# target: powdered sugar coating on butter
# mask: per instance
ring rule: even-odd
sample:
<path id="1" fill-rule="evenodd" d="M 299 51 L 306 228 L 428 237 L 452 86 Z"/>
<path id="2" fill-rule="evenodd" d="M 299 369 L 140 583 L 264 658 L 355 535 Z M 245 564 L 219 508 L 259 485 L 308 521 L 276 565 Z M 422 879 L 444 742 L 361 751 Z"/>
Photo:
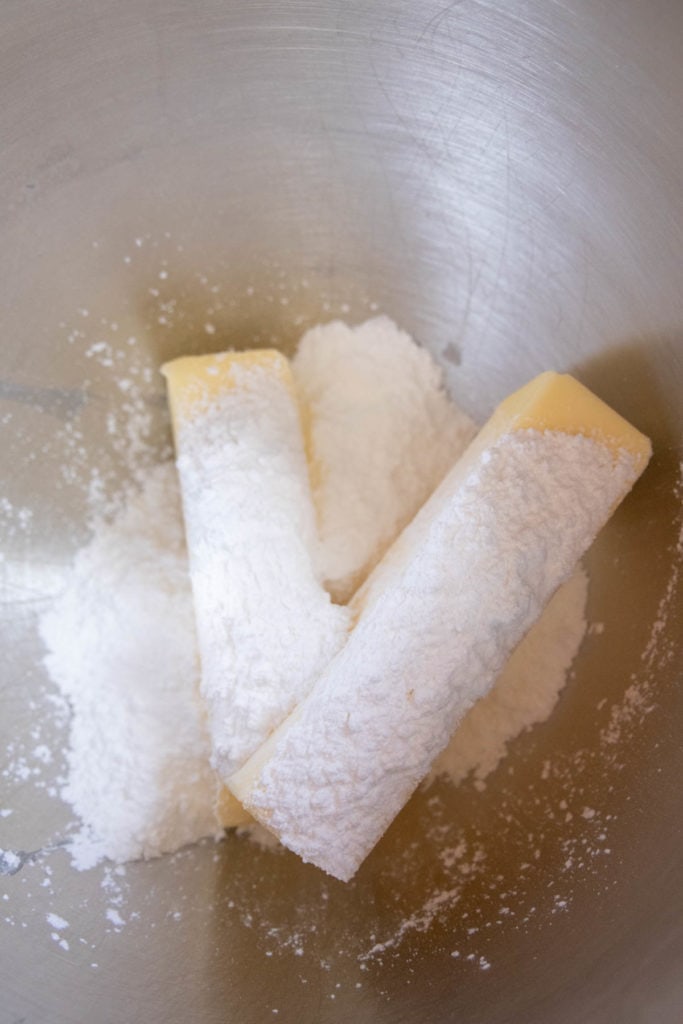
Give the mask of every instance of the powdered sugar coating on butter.
<path id="1" fill-rule="evenodd" d="M 378 317 L 353 327 L 339 321 L 313 327 L 303 336 L 292 365 L 300 397 L 307 413 L 309 451 L 320 540 L 322 573 L 335 600 L 346 603 L 406 524 L 410 521 L 475 435 L 475 424 L 446 396 L 441 371 L 430 355 L 386 317 Z"/>
<path id="2" fill-rule="evenodd" d="M 333 604 L 316 575 L 314 564 L 316 545 L 315 521 L 298 409 L 286 380 L 263 367 L 234 365 L 234 385 L 214 397 L 190 417 L 176 425 L 177 464 L 181 485 L 201 666 L 201 694 L 207 706 L 214 765 L 223 779 L 234 773 L 303 698 L 346 637 L 349 612 Z"/>
<path id="3" fill-rule="evenodd" d="M 412 522 L 368 582 L 361 615 L 349 639 L 294 717 L 271 741 L 268 759 L 259 768 L 244 802 L 291 849 L 343 880 L 349 879 L 427 772 L 472 704 L 489 690 L 505 661 L 560 584 L 570 576 L 578 560 L 638 474 L 632 458 L 624 451 L 616 461 L 607 447 L 582 436 L 523 431 L 503 436 L 463 467 L 456 467 Z"/>

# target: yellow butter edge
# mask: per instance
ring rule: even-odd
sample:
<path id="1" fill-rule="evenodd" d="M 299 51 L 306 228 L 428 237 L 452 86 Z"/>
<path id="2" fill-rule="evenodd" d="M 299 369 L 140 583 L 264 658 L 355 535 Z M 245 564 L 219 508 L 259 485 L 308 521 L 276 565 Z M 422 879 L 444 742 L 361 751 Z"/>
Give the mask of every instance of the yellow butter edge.
<path id="1" fill-rule="evenodd" d="M 528 429 L 544 432 L 554 432 L 585 436 L 605 445 L 616 458 L 623 452 L 628 452 L 634 459 L 638 475 L 642 472 L 652 453 L 651 441 L 641 432 L 573 376 L 546 370 L 500 403 L 481 432 L 491 438 L 512 432 Z"/>
<path id="2" fill-rule="evenodd" d="M 280 379 L 294 395 L 294 383 L 289 360 L 278 351 L 271 348 L 234 352 L 230 351 L 196 356 L 183 356 L 165 363 L 161 367 L 161 373 L 165 377 L 173 427 L 176 437 L 181 424 L 190 420 L 207 409 L 218 396 L 243 384 L 241 370 L 260 369 Z"/>
<path id="3" fill-rule="evenodd" d="M 218 785 L 214 807 L 214 812 L 220 826 L 224 828 L 236 827 L 253 823 L 254 819 L 227 787 L 218 778 Z"/>
<path id="4" fill-rule="evenodd" d="M 278 726 L 263 743 L 237 771 L 226 781 L 226 785 L 236 801 L 245 809 L 245 813 L 252 811 L 255 817 L 265 828 L 269 829 L 269 820 L 272 810 L 254 809 L 250 801 L 251 794 L 255 783 L 275 752 L 281 738 L 301 716 L 306 699 L 305 697 L 290 714 Z"/>

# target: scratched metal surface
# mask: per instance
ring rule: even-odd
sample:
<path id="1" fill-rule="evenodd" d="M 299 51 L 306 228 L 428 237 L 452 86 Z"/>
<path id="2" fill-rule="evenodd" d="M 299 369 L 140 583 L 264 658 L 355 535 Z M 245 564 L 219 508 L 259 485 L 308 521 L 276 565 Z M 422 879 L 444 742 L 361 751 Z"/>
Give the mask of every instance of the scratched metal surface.
<path id="1" fill-rule="evenodd" d="M 104 869 L 75 873 L 62 847 L 71 819 L 67 808 L 16 770 L 17 751 L 35 735 L 58 751 L 65 738 L 47 703 L 34 617 L 59 586 L 72 551 L 85 535 L 83 491 L 65 483 L 63 450 L 54 442 L 71 424 L 86 432 L 86 459 L 109 459 L 106 416 L 121 400 L 114 381 L 66 339 L 64 327 L 88 307 L 88 341 L 103 318 L 136 331 L 154 359 L 202 345 L 197 332 L 206 308 L 201 275 L 221 278 L 224 304 L 216 314 L 216 344 L 273 336 L 286 347 L 306 323 L 343 311 L 361 317 L 374 303 L 434 349 L 463 405 L 481 416 L 506 392 L 547 365 L 573 369 L 653 436 L 658 454 L 648 479 L 595 554 L 594 615 L 614 624 L 609 640 L 582 657 L 573 698 L 519 766 L 520 815 L 529 814 L 523 787 L 550 748 L 562 750 L 578 732 L 590 747 L 595 699 L 622 691 L 640 658 L 669 577 L 676 505 L 672 491 L 683 435 L 683 136 L 682 5 L 675 0 L 403 2 L 288 2 L 23 0 L 0 9 L 0 166 L 1 491 L 14 508 L 31 509 L 29 529 L 3 519 L 0 699 L 0 750 L 7 750 L 0 782 L 0 847 L 19 852 L 0 879 L 0 1021 L 4 1024 L 149 1021 L 444 1022 L 539 1024 L 675 1024 L 683 1012 L 683 838 L 681 834 L 681 608 L 674 612 L 666 638 L 674 654 L 659 676 L 656 709 L 603 803 L 616 814 L 611 857 L 598 877 L 573 879 L 570 910 L 559 918 L 542 912 L 527 929 L 500 922 L 481 939 L 494 968 L 476 972 L 447 953 L 462 938 L 464 906 L 386 961 L 359 965 L 358 956 L 392 920 L 397 899 L 417 907 L 435 873 L 434 851 L 419 844 L 405 894 L 391 872 L 407 842 L 423 834 L 428 809 L 417 799 L 350 888 L 326 882 L 290 857 L 260 852 L 234 838 L 129 870 L 108 892 Z M 150 319 L 149 289 L 167 249 L 179 315 L 168 330 Z M 494 849 L 497 789 L 483 796 L 450 798 L 453 814 L 477 819 Z M 537 905 L 556 880 L 556 864 L 542 863 L 521 901 Z M 126 927 L 118 933 L 105 916 L 117 884 L 126 888 Z M 58 946 L 45 922 L 50 911 L 69 920 L 69 949 Z M 164 436 L 161 385 L 152 378 L 145 399 Z M 294 936 L 302 913 L 302 956 L 267 933 Z M 137 237 L 154 240 L 137 257 L 134 271 L 123 261 Z M 502 850 L 496 868 L 506 885 L 512 853 Z"/>

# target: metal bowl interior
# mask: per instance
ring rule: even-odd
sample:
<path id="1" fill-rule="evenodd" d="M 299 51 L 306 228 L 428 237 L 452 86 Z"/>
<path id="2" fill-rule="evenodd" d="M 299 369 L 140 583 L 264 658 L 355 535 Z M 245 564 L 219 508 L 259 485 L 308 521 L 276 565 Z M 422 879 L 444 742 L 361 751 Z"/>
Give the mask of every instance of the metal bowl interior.
<path id="1" fill-rule="evenodd" d="M 1 474 L 7 500 L 1 614 L 4 656 L 0 747 L 15 764 L 38 725 L 42 741 L 62 745 L 66 734 L 48 702 L 35 621 L 86 534 L 85 469 L 104 466 L 112 486 L 126 476 L 126 461 L 107 431 L 107 415 L 122 413 L 115 373 L 91 349 L 99 340 L 133 335 L 150 366 L 181 352 L 257 343 L 291 347 L 307 325 L 336 316 L 357 320 L 381 309 L 428 346 L 445 368 L 454 396 L 480 418 L 504 395 L 543 368 L 570 369 L 652 437 L 656 455 L 646 475 L 592 550 L 590 616 L 605 628 L 587 639 L 572 681 L 551 721 L 520 740 L 484 792 L 442 789 L 416 796 L 351 886 L 336 884 L 285 854 L 262 850 L 234 836 L 115 874 L 110 867 L 75 873 L 59 844 L 70 812 L 45 788 L 6 770 L 0 804 L 17 809 L 0 822 L 1 846 L 23 851 L 21 870 L 2 876 L 1 1020 L 66 1024 L 71 1021 L 386 1021 L 673 1024 L 683 1012 L 683 881 L 681 703 L 680 470 L 683 453 L 683 137 L 682 6 L 675 1 L 580 3 L 297 3 L 131 3 L 27 0 L 0 13 L 0 137 L 0 278 L 3 366 L 0 376 Z M 482 868 L 431 913 L 448 886 L 438 836 L 482 851 Z M 648 713 L 634 714 L 612 752 L 603 742 L 610 711 L 636 683 L 648 684 Z M 161 447 L 168 439 L 161 378 L 152 374 L 142 396 Z M 52 910 L 71 921 L 69 950 L 52 940 L 45 916 Z M 125 929 L 105 916 L 125 897 Z M 12 509 L 31 512 L 30 528 L 20 530 Z"/>

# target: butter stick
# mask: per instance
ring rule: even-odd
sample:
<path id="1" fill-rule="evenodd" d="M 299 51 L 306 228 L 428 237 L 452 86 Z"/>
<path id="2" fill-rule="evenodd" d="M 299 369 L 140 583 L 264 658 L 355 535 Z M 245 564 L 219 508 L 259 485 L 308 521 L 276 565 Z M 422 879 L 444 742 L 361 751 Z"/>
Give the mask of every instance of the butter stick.
<path id="1" fill-rule="evenodd" d="M 173 424 L 188 549 L 201 668 L 200 692 L 207 709 L 214 767 L 223 781 L 238 769 L 301 701 L 345 638 L 348 612 L 332 604 L 319 579 L 313 562 L 316 542 L 315 522 L 298 408 L 288 361 L 278 351 L 262 350 L 182 358 L 164 365 Z M 234 824 L 242 813 L 225 793 L 219 797 L 219 814 L 224 823 Z"/>
<path id="2" fill-rule="evenodd" d="M 243 807 L 229 789 L 219 781 L 214 806 L 214 811 L 218 825 L 224 828 L 230 828 L 247 825 L 253 823 L 254 819 Z"/>
<path id="3" fill-rule="evenodd" d="M 546 372 L 503 402 L 444 481 L 392 546 L 351 603 L 358 621 L 346 644 L 326 668 L 309 696 L 227 784 L 243 805 L 290 849 L 339 879 L 349 880 L 415 789 L 470 707 L 491 688 L 505 661 L 641 473 L 650 457 L 650 441 L 572 377 Z"/>

